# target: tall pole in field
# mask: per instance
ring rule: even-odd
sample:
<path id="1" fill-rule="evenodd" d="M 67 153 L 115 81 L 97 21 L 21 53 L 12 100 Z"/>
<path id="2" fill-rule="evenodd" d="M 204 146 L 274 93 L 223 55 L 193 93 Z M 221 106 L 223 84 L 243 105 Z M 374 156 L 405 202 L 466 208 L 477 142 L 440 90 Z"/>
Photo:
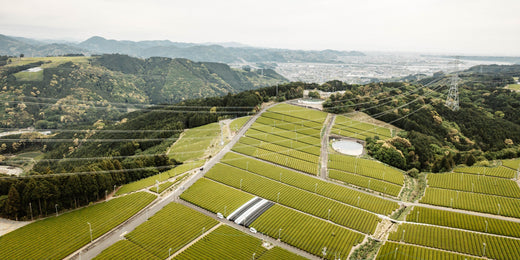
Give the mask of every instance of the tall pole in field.
<path id="1" fill-rule="evenodd" d="M 406 229 L 403 229 L 402 236 L 402 240 L 400 241 L 404 242 L 405 230 Z"/>
<path id="2" fill-rule="evenodd" d="M 486 224 L 485 231 L 487 234 L 488 230 L 488 222 L 486 219 L 485 224 Z"/>
<path id="3" fill-rule="evenodd" d="M 226 211 L 227 213 L 227 206 L 225 206 L 224 209 L 224 216 L 227 216 Z"/>
<path id="4" fill-rule="evenodd" d="M 417 211 L 416 222 L 419 222 L 419 215 L 420 211 Z"/>
<path id="5" fill-rule="evenodd" d="M 31 202 L 29 202 L 30 211 L 31 215 L 31 220 L 33 220 L 32 206 Z"/>
<path id="6" fill-rule="evenodd" d="M 172 248 L 169 248 L 169 258 L 171 256 L 171 252 Z"/>
<path id="7" fill-rule="evenodd" d="M 317 188 L 318 184 L 317 182 L 315 185 L 315 194 L 317 192 Z"/>
<path id="8" fill-rule="evenodd" d="M 358 198 L 357 203 L 358 208 L 359 206 L 360 200 L 360 196 L 358 196 L 357 200 Z"/>
<path id="9" fill-rule="evenodd" d="M 330 221 L 330 217 L 331 209 L 329 209 L 328 212 L 328 216 L 327 220 Z"/>
<path id="10" fill-rule="evenodd" d="M 87 222 L 87 223 L 89 226 L 90 238 L 91 243 L 93 239 L 92 238 L 92 232 L 91 223 Z"/>
<path id="11" fill-rule="evenodd" d="M 279 182 L 280 181 L 281 183 L 282 176 L 282 172 L 280 172 Z"/>
<path id="12" fill-rule="evenodd" d="M 280 192 L 278 192 L 277 197 L 277 203 L 279 203 Z"/>
<path id="13" fill-rule="evenodd" d="M 58 204 L 55 204 L 56 214 L 56 218 L 58 215 Z"/>
<path id="14" fill-rule="evenodd" d="M 246 164 L 246 169 L 248 172 L 248 167 L 249 161 L 247 161 Z"/>
<path id="15" fill-rule="evenodd" d="M 107 192 L 109 191 L 105 190 L 105 202 L 107 199 Z"/>
<path id="16" fill-rule="evenodd" d="M 500 211 L 501 207 L 500 209 L 500 204 L 498 204 L 498 215 L 500 215 Z"/>
<path id="17" fill-rule="evenodd" d="M 240 189 L 242 189 L 242 183 L 243 179 L 240 179 Z"/>
<path id="18" fill-rule="evenodd" d="M 485 254 L 486 244 L 487 243 L 483 242 L 483 255 L 485 258 Z"/>
<path id="19" fill-rule="evenodd" d="M 282 230 L 280 227 L 278 234 L 278 240 L 280 240 L 281 236 L 281 232 Z"/>
<path id="20" fill-rule="evenodd" d="M 357 162 L 358 156 L 356 156 L 355 163 L 355 169 L 354 173 L 357 173 Z"/>

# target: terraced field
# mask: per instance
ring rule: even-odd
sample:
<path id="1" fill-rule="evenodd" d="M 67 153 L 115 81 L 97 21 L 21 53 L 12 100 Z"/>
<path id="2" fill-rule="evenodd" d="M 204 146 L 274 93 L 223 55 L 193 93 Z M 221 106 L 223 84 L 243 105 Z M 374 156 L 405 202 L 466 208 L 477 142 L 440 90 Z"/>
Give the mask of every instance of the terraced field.
<path id="1" fill-rule="evenodd" d="M 254 227 L 259 231 L 272 237 L 277 238 L 284 242 L 321 257 L 324 248 L 326 248 L 325 259 L 334 259 L 335 256 L 346 257 L 349 253 L 352 247 L 359 243 L 363 240 L 364 236 L 360 234 L 330 223 L 279 205 L 274 205 L 250 225 Z"/>
<path id="2" fill-rule="evenodd" d="M 393 184 L 388 182 L 351 173 L 332 169 L 329 172 L 329 178 L 337 180 L 357 186 L 380 192 L 386 194 L 396 197 L 398 196 L 402 188 L 401 186 Z"/>
<path id="3" fill-rule="evenodd" d="M 202 234 L 202 230 L 209 230 L 219 222 L 196 211 L 179 204 L 174 203 L 170 203 L 147 221 L 140 225 L 136 229 L 125 236 L 128 240 L 160 258 L 163 259 L 167 258 L 169 254 L 169 248 L 173 248 L 171 252 L 175 252 Z M 121 258 L 126 258 L 126 252 L 122 252 Z"/>
<path id="4" fill-rule="evenodd" d="M 403 241 L 407 243 L 419 245 L 477 256 L 484 256 L 495 259 L 520 259 L 520 240 L 478 233 L 468 232 L 438 227 L 410 224 L 401 224 L 396 232 L 390 233 L 388 240 L 399 241 Z"/>
<path id="5" fill-rule="evenodd" d="M 309 121 L 314 121 L 323 124 L 327 116 L 327 113 L 320 111 L 287 104 L 281 103 L 269 109 L 267 111 L 283 114 L 289 114 L 290 116 L 302 119 Z"/>
<path id="6" fill-rule="evenodd" d="M 110 230 L 138 212 L 157 197 L 147 192 L 139 192 L 125 196 L 59 215 L 58 217 L 50 217 L 27 225 L 0 237 L 0 255 L 2 259 L 61 259 L 90 242 L 89 222 L 92 229 L 92 238 L 95 239 Z"/>
<path id="7" fill-rule="evenodd" d="M 520 223 L 497 219 L 448 211 L 415 206 L 412 211 L 408 215 L 406 220 L 410 222 L 415 222 L 456 228 L 507 236 L 520 238 Z"/>
<path id="8" fill-rule="evenodd" d="M 181 194 L 180 198 L 200 207 L 204 208 L 215 213 L 221 213 L 226 217 L 235 210 L 254 197 L 254 196 L 215 182 L 205 178 L 200 179 L 184 192 Z"/>
<path id="9" fill-rule="evenodd" d="M 151 253 L 137 245 L 127 240 L 120 240 L 105 250 L 100 254 L 93 259 L 98 260 L 102 260 L 106 259 L 107 260 L 116 259 L 124 257 L 127 259 L 141 259 L 145 260 L 148 259 L 152 259 L 159 260 L 160 258 Z"/>
<path id="10" fill-rule="evenodd" d="M 202 234 L 202 229 L 208 230 L 219 222 L 185 206 L 174 203 L 170 203 L 157 213 L 130 233 L 125 236 L 128 240 L 122 240 L 103 251 L 97 258 L 100 259 L 132 259 L 136 258 L 147 259 L 163 259 L 167 258 L 169 254 L 177 251 Z"/>
<path id="11" fill-rule="evenodd" d="M 404 182 L 404 174 L 400 171 L 394 168 L 385 165 L 377 161 L 353 157 L 354 156 L 350 156 L 335 154 L 330 154 L 328 166 L 329 168 L 352 173 L 376 179 L 388 182 L 402 186 Z"/>
<path id="12" fill-rule="evenodd" d="M 471 260 L 480 259 L 482 258 L 472 257 L 465 255 L 443 251 L 422 247 L 406 244 L 397 243 L 389 241 L 387 241 L 381 248 L 376 258 L 378 260 L 421 259 L 442 260 L 446 259 L 455 260 Z"/>
<path id="13" fill-rule="evenodd" d="M 461 172 L 458 173 L 428 174 L 427 178 L 429 187 L 434 187 L 453 190 L 457 190 L 470 192 L 487 194 L 515 198 L 520 198 L 520 186 L 515 182 L 513 180 L 495 177 L 482 176 L 471 174 L 465 174 Z"/>
<path id="14" fill-rule="evenodd" d="M 254 259 L 256 255 L 260 256 L 267 251 L 262 245 L 262 241 L 226 225 L 222 225 L 206 236 L 179 254 L 173 259 Z"/>
<path id="15" fill-rule="evenodd" d="M 204 161 L 196 161 L 180 165 L 174 168 L 164 172 L 127 184 L 123 185 L 116 193 L 115 196 L 119 195 L 129 193 L 155 185 L 157 181 L 161 182 L 168 179 L 176 176 L 185 172 L 201 167 L 204 163 Z"/>
<path id="16" fill-rule="evenodd" d="M 186 130 L 183 134 L 180 140 L 179 140 L 172 146 L 168 155 L 169 157 L 181 162 L 193 160 L 198 160 L 203 157 L 208 147 L 214 142 L 219 139 L 221 132 L 219 123 L 217 122 L 194 128 Z"/>
<path id="17" fill-rule="evenodd" d="M 336 116 L 335 122 L 333 127 L 331 131 L 332 134 L 364 140 L 368 137 L 378 136 L 382 139 L 388 139 L 392 137 L 392 134 L 390 129 L 367 123 L 359 121 L 343 116 Z"/>
<path id="18" fill-rule="evenodd" d="M 263 149 L 247 144 L 242 143 L 242 137 L 239 144 L 238 142 L 232 149 L 233 151 L 258 158 L 267 161 L 280 165 L 293 169 L 307 173 L 313 175 L 317 175 L 318 171 L 318 164 L 296 158 L 294 157 L 283 155 L 279 153 Z M 291 150 L 290 148 L 285 150 Z"/>
<path id="19" fill-rule="evenodd" d="M 233 187 L 249 192 L 258 196 L 325 219 L 328 219 L 339 224 L 362 232 L 372 234 L 375 230 L 376 226 L 380 219 L 375 215 L 348 205 L 290 186 L 232 167 L 221 164 L 216 164 L 206 175 L 206 177 Z"/>
<path id="20" fill-rule="evenodd" d="M 487 213 L 506 216 L 520 218 L 520 199 L 490 195 L 459 191 L 434 188 L 426 188 L 425 196 L 419 201 L 422 203 L 467 210 Z"/>
<path id="21" fill-rule="evenodd" d="M 454 171 L 457 172 L 472 173 L 470 174 L 484 175 L 504 178 L 511 179 L 516 177 L 516 171 L 510 168 L 505 167 L 501 166 L 495 167 L 484 167 L 474 166 L 472 167 L 463 167 L 455 168 Z"/>
<path id="22" fill-rule="evenodd" d="M 246 132 L 246 136 L 265 142 L 271 143 L 280 146 L 285 147 L 285 151 L 288 148 L 307 153 L 317 156 L 320 156 L 320 150 L 319 141 L 313 145 L 307 143 L 294 140 L 283 136 L 277 135 L 277 132 L 271 132 L 275 134 L 273 134 L 266 132 L 261 131 L 251 128 Z"/>
<path id="23" fill-rule="evenodd" d="M 397 203 L 351 189 L 319 179 L 286 169 L 278 167 L 274 165 L 246 157 L 242 155 L 233 153 L 228 153 L 222 160 L 222 162 L 259 175 L 269 178 L 269 179 L 283 183 L 339 201 L 353 206 L 384 215 L 388 215 L 399 207 Z"/>
<path id="24" fill-rule="evenodd" d="M 520 168 L 520 159 L 510 159 L 508 160 L 502 160 L 502 165 L 504 166 L 518 171 Z M 517 178 L 519 177 L 517 176 L 516 176 Z"/>

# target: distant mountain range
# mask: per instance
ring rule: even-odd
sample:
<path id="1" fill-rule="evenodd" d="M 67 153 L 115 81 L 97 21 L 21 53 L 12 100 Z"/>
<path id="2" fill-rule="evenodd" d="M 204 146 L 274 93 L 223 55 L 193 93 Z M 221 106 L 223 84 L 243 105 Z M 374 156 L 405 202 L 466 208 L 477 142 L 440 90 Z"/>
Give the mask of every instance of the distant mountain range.
<path id="1" fill-rule="evenodd" d="M 193 43 L 173 42 L 168 40 L 146 41 L 125 41 L 111 40 L 96 36 L 90 38 L 80 43 L 62 42 L 50 43 L 27 38 L 0 35 L 0 55 L 18 56 L 22 53 L 26 56 L 52 56 L 76 53 L 87 54 L 85 55 L 119 53 L 142 58 L 157 57 L 184 58 L 197 61 L 232 63 L 281 62 L 312 62 L 335 63 L 340 62 L 342 57 L 351 56 L 364 56 L 364 53 L 355 51 L 338 51 L 332 50 L 312 51 L 281 49 L 260 48 L 252 47 L 238 43 L 230 42 L 216 44 L 212 43 L 197 44 Z"/>

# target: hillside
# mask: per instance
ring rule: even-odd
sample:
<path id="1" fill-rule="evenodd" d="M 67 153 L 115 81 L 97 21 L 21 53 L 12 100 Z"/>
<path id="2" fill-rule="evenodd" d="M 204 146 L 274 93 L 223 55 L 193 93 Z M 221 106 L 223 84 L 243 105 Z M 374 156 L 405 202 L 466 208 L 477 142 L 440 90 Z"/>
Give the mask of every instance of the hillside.
<path id="1" fill-rule="evenodd" d="M 5 127 L 20 127 L 55 128 L 72 124 L 90 124 L 98 120 L 114 120 L 124 113 L 153 104 L 175 103 L 188 99 L 218 96 L 272 85 L 287 81 L 283 77 L 271 70 L 258 71 L 233 69 L 226 64 L 206 62 L 194 62 L 184 59 L 157 58 L 140 59 L 118 54 L 86 57 L 13 58 L 9 59 L 10 64 L 0 67 L 0 97 L 4 102 L 0 105 L 0 109 L 7 112 L 0 115 L 0 126 Z M 23 71 L 39 66 L 41 70 L 33 72 Z"/>
<path id="2" fill-rule="evenodd" d="M 352 259 L 366 259 L 372 256 L 383 259 L 404 259 L 429 255 L 436 259 L 470 259 L 484 255 L 481 245 L 488 245 L 487 257 L 494 259 L 518 259 L 520 191 L 516 169 L 520 160 L 502 160 L 489 167 L 482 161 L 477 166 L 469 167 L 460 165 L 451 172 L 451 162 L 458 154 L 469 165 L 468 154 L 481 161 L 501 146 L 484 137 L 493 136 L 482 132 L 493 131 L 500 135 L 512 129 L 497 129 L 493 124 L 501 127 L 514 125 L 475 110 L 463 102 L 459 112 L 446 112 L 442 102 L 442 86 L 384 83 L 361 86 L 329 81 L 324 85 L 293 83 L 243 92 L 233 95 L 184 101 L 174 106 L 156 107 L 126 114 L 120 122 L 99 126 L 91 131 L 63 131 L 47 138 L 50 142 L 30 175 L 22 178 L 0 178 L 2 216 L 12 218 L 47 217 L 3 236 L 4 245 L 18 245 L 20 239 L 37 241 L 29 245 L 33 250 L 25 250 L 26 246 L 0 246 L 0 253 L 22 257 L 48 258 L 49 250 L 35 250 L 50 247 L 36 238 L 38 230 L 64 223 L 71 228 L 92 221 L 94 239 L 106 232 L 126 239 L 95 241 L 85 250 L 79 248 L 89 243 L 88 235 L 68 239 L 55 232 L 46 232 L 46 240 L 72 244 L 69 249 L 55 252 L 63 255 L 106 258 L 131 258 L 137 254 L 147 254 L 149 258 L 173 256 L 181 258 L 211 258 L 216 250 L 223 259 L 256 256 L 260 259 L 271 254 L 282 254 L 277 250 L 269 251 L 272 244 L 309 258 L 337 259 L 339 255 Z M 133 196 L 132 211 L 150 203 L 151 192 L 160 194 L 149 208 L 133 215 L 137 228 L 130 232 L 121 234 L 131 224 L 124 224 L 116 230 L 111 227 L 129 216 L 126 212 L 108 227 L 101 229 L 98 222 L 87 218 L 107 215 L 108 206 Z M 304 89 L 345 89 L 345 94 L 335 95 L 325 104 L 328 109 L 352 112 L 339 115 L 288 104 L 267 102 L 301 97 Z M 205 163 L 199 160 L 218 134 L 218 126 L 210 123 L 248 114 L 254 114 L 233 138 Z M 337 138 L 364 142 L 368 153 L 355 156 L 341 154 L 333 148 Z M 193 162 L 168 170 L 177 162 L 166 157 L 168 147 L 194 155 Z M 449 113 L 461 115 L 473 121 L 487 120 L 480 133 L 467 134 L 475 127 L 450 118 Z M 53 216 L 57 206 L 67 211 L 94 201 L 101 203 Z M 442 173 L 403 171 L 391 165 L 404 169 L 412 165 L 423 171 L 435 170 Z M 171 146 L 185 128 L 184 143 Z M 483 109 L 496 109 L 480 101 L 474 103 Z M 463 138 L 468 139 L 469 151 L 458 143 Z M 109 191 L 113 192 L 114 198 L 102 203 Z M 5 148 L 24 146 L 6 142 Z M 355 109 L 373 116 L 359 116 Z M 436 242 L 456 239 L 462 243 Z M 84 215 L 86 219 L 71 218 L 76 214 Z M 379 106 L 386 106 L 386 110 L 374 112 Z M 515 74 L 511 67 L 501 69 Z M 450 130 L 459 124 L 458 133 Z M 190 148 L 188 138 L 195 138 Z M 179 196 L 175 202 L 170 203 L 173 196 Z M 511 152 L 518 147 L 505 147 Z M 246 238 L 245 233 L 259 239 Z M 218 246 L 231 243 L 233 247 Z M 120 214 L 115 209 L 109 214 Z M 485 88 L 498 88 L 486 84 Z M 463 90 L 462 97 L 469 98 Z M 237 256 L 246 250 L 248 254 Z M 274 259 L 286 259 L 279 255 Z"/>
<path id="3" fill-rule="evenodd" d="M 409 170 L 415 168 L 421 171 L 449 171 L 456 165 L 465 163 L 471 165 L 480 160 L 484 165 L 489 160 L 518 157 L 520 153 L 520 121 L 518 115 L 520 111 L 520 93 L 503 88 L 508 84 L 514 82 L 513 77 L 520 75 L 520 65 L 507 66 L 491 65 L 487 66 L 477 66 L 459 73 L 459 82 L 460 110 L 452 111 L 444 105 L 446 96 L 451 79 L 451 75 L 440 74 L 414 82 L 390 83 L 377 83 L 364 86 L 354 86 L 337 82 L 327 83 L 319 87 L 323 89 L 331 88 L 347 90 L 344 95 L 334 95 L 324 105 L 327 111 L 337 113 L 354 113 L 358 110 L 405 130 L 400 136 L 401 140 L 385 141 L 374 139 L 367 140 L 371 155 L 387 163 L 402 169 Z"/>

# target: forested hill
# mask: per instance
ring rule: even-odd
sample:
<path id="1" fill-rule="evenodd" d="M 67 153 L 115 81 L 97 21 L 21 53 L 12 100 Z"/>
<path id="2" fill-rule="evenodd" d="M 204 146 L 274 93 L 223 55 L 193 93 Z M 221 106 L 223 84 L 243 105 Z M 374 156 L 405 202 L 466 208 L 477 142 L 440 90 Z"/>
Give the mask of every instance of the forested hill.
<path id="1" fill-rule="evenodd" d="M 477 66 L 458 73 L 458 84 L 460 103 L 460 110 L 454 111 L 445 106 L 445 100 L 453 75 L 438 73 L 432 77 L 413 82 L 373 83 L 365 86 L 350 86 L 340 82 L 328 83 L 318 87 L 322 89 L 333 88 L 346 90 L 345 94 L 333 95 L 324 105 L 329 112 L 342 113 L 361 111 L 405 130 L 399 137 L 389 142 L 384 142 L 375 138 L 367 141 L 370 155 L 389 164 L 405 170 L 417 169 L 421 171 L 430 171 L 439 172 L 450 171 L 455 165 L 462 164 L 472 165 L 477 162 L 486 166 L 489 160 L 520 157 L 520 92 L 508 89 L 506 85 L 515 83 L 515 78 L 520 77 L 520 65 L 490 65 L 488 66 Z"/>
<path id="2" fill-rule="evenodd" d="M 246 70 L 232 69 L 226 64 L 207 62 L 195 62 L 185 59 L 177 59 L 153 57 L 145 60 L 122 55 L 115 54 L 90 57 L 84 57 L 10 58 L 0 68 L 0 110 L 7 112 L 0 115 L 0 127 L 22 127 L 35 126 L 39 128 L 56 128 L 68 124 L 92 123 L 99 119 L 114 119 L 132 109 L 132 104 L 136 104 L 135 109 L 142 108 L 142 104 L 170 104 L 189 99 L 223 95 L 287 82 L 284 78 L 272 70 Z M 33 72 L 23 71 L 37 66 L 43 70 Z"/>

